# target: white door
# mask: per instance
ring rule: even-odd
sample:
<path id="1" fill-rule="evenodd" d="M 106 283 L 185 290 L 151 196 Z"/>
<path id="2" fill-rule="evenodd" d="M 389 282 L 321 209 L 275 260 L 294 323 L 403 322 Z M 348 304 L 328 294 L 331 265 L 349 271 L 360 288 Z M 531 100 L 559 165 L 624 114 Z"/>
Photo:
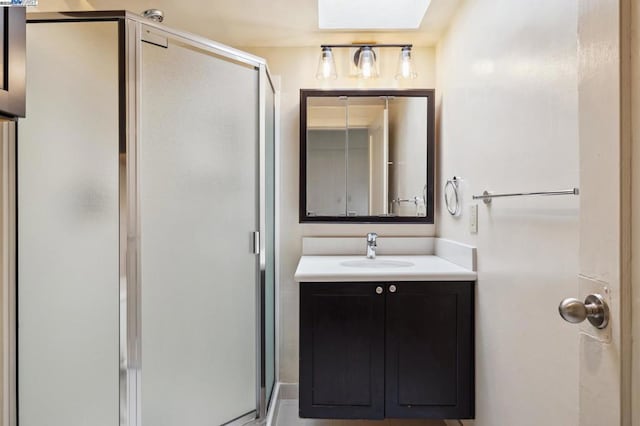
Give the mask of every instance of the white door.
<path id="1" fill-rule="evenodd" d="M 625 337 L 630 331 L 629 265 L 627 261 L 630 230 L 629 151 L 628 134 L 625 130 L 628 123 L 624 100 L 627 95 L 625 68 L 626 35 L 619 20 L 626 0 L 581 0 L 579 4 L 579 52 L 579 79 L 580 201 L 579 299 L 583 300 L 589 294 L 601 294 L 610 307 L 610 322 L 606 328 L 599 330 L 586 321 L 575 327 L 579 336 L 579 426 L 596 426 L 630 424 L 630 409 L 628 404 L 630 395 L 630 365 L 622 361 L 630 359 L 630 341 Z"/>
<path id="2" fill-rule="evenodd" d="M 632 162 L 631 166 L 632 182 L 632 245 L 631 249 L 632 257 L 632 291 L 635 296 L 632 300 L 632 320 L 632 338 L 633 342 L 640 342 L 640 298 L 634 288 L 638 288 L 640 273 L 640 216 L 638 212 L 640 208 L 640 149 L 635 147 L 640 147 L 640 83 L 640 33 L 640 5 L 636 2 L 632 4 L 631 22 L 631 71 L 630 75 L 632 88 L 631 92 L 631 108 Z M 639 346 L 635 343 L 635 347 L 632 351 L 632 383 L 631 402 L 632 424 L 636 426 L 640 425 L 640 351 L 635 349 Z"/>

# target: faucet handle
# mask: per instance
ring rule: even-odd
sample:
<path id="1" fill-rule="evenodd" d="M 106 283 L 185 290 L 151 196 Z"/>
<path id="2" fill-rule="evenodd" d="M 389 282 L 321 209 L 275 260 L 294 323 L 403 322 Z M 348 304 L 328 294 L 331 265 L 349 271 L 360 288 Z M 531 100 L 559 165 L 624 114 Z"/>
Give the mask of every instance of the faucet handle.
<path id="1" fill-rule="evenodd" d="M 367 242 L 370 243 L 376 244 L 376 240 L 378 236 L 377 233 L 373 232 L 367 234 Z"/>

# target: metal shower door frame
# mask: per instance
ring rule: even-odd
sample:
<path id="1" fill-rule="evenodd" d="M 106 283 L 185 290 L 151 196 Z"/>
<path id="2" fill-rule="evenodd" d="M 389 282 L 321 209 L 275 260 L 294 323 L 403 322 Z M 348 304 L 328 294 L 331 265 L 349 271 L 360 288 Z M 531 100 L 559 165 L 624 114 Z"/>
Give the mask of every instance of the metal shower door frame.
<path id="1" fill-rule="evenodd" d="M 141 373 L 142 369 L 141 348 L 142 341 L 140 308 L 141 304 L 140 278 L 140 199 L 137 190 L 139 186 L 139 150 L 140 130 L 139 124 L 142 77 L 141 49 L 144 37 L 149 34 L 178 42 L 202 50 L 222 59 L 257 69 L 258 75 L 258 100 L 259 134 L 255 136 L 258 145 L 257 186 L 259 192 L 257 201 L 258 213 L 257 231 L 260 236 L 259 249 L 256 258 L 256 298 L 255 302 L 256 316 L 256 409 L 230 421 L 226 425 L 241 425 L 266 416 L 266 401 L 264 363 L 264 293 L 266 274 L 266 202 L 265 195 L 266 183 L 265 122 L 265 100 L 267 85 L 271 85 L 266 63 L 263 59 L 195 35 L 172 29 L 127 12 L 125 40 L 126 68 L 125 72 L 127 121 L 126 140 L 126 176 L 127 220 L 125 224 L 127 230 L 126 253 L 126 289 L 129 303 L 127 307 L 127 346 L 126 350 L 128 361 L 125 386 L 121 387 L 126 393 L 127 416 L 122 420 L 121 426 L 142 426 L 141 399 Z"/>
<path id="2" fill-rule="evenodd" d="M 275 108 L 275 86 L 265 61 L 259 67 L 259 163 L 258 167 L 259 173 L 259 211 L 260 231 L 259 278 L 258 325 L 259 347 L 258 378 L 259 387 L 258 404 L 258 418 L 262 419 L 266 418 L 269 403 L 267 399 L 266 378 L 266 318 L 264 314 L 266 310 L 266 271 L 267 267 L 266 260 L 267 247 L 266 198 L 267 191 L 266 186 L 267 178 L 266 174 L 267 166 L 266 142 L 267 138 L 266 129 L 266 107 L 267 91 L 270 90 L 273 94 L 274 124 L 273 128 L 274 134 L 274 163 L 275 161 Z M 274 354 L 274 387 L 277 380 L 277 367 L 276 354 Z M 274 266 L 274 287 L 275 285 L 275 264 Z M 274 195 L 277 190 L 274 186 Z"/>

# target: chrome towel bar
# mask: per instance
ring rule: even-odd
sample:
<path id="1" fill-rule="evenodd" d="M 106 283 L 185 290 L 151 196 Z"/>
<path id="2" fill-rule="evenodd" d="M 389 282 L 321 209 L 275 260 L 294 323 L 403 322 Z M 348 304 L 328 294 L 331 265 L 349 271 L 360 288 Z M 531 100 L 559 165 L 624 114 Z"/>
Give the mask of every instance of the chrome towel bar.
<path id="1" fill-rule="evenodd" d="M 474 195 L 472 198 L 475 200 L 483 200 L 485 204 L 490 204 L 493 198 L 513 197 L 520 196 L 541 196 L 564 195 L 579 195 L 579 188 L 571 188 L 573 189 L 554 191 L 530 192 L 513 193 L 495 194 L 488 191 L 484 191 L 482 195 Z"/>

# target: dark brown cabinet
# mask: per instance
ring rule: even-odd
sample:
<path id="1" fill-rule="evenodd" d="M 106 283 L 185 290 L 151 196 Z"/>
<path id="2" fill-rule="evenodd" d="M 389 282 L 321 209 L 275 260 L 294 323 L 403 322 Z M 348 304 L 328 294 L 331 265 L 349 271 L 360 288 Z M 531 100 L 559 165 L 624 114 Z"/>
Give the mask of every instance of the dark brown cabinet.
<path id="1" fill-rule="evenodd" d="M 300 416 L 318 418 L 355 418 L 380 419 L 384 417 L 384 322 L 385 298 L 375 290 L 382 285 L 368 284 L 304 283 L 301 290 L 300 323 Z"/>
<path id="2" fill-rule="evenodd" d="M 26 53 L 26 22 L 25 7 L 0 7 L 0 116 L 11 118 L 25 117 Z"/>
<path id="3" fill-rule="evenodd" d="M 460 419 L 474 417 L 474 282 L 399 282 L 395 283 L 302 283 L 300 301 L 300 417 L 358 419 L 404 418 Z"/>

